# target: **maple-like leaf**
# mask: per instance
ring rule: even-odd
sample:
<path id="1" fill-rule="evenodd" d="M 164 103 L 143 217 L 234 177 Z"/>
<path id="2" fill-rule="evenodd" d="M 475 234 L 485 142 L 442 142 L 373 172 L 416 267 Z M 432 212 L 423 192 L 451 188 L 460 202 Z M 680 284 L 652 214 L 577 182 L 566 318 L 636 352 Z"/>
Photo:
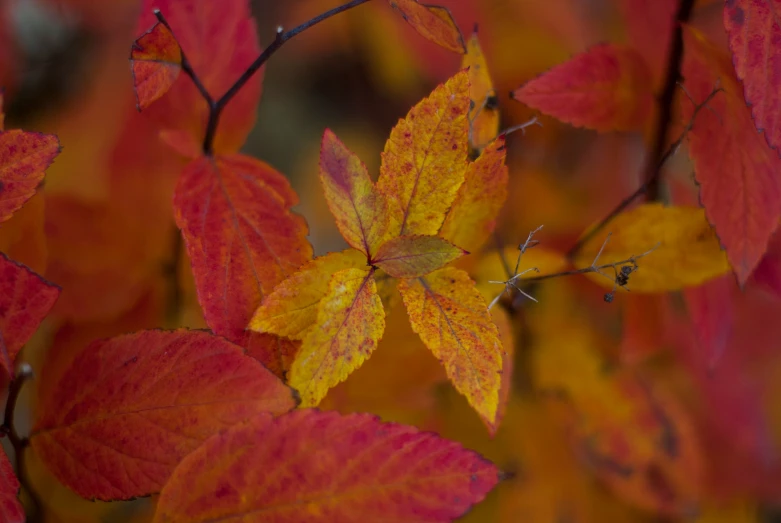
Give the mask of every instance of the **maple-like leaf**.
<path id="1" fill-rule="evenodd" d="M 292 391 L 255 360 L 243 354 L 240 347 L 207 332 L 181 330 L 168 332 L 153 330 L 93 342 L 76 355 L 46 397 L 32 431 L 31 444 L 37 455 L 59 480 L 83 497 L 93 499 L 124 499 L 158 492 L 180 460 L 213 434 L 262 412 L 283 413 L 295 407 Z"/>
<path id="2" fill-rule="evenodd" d="M 401 280 L 398 286 L 414 331 L 419 335 L 424 343 L 444 365 L 448 377 L 460 393 L 464 395 L 492 432 L 495 431 L 504 352 L 496 326 L 492 320 L 485 301 L 475 287 L 474 283 L 464 271 L 450 267 L 446 267 L 421 278 Z"/>
<path id="3" fill-rule="evenodd" d="M 473 152 L 479 152 L 496 138 L 499 131 L 500 119 L 498 107 L 498 99 L 478 38 L 476 31 L 467 42 L 467 51 L 463 59 L 461 68 L 467 70 L 469 75 L 471 107 L 469 114 L 469 141 Z"/>
<path id="4" fill-rule="evenodd" d="M 423 37 L 446 49 L 459 53 L 465 53 L 466 49 L 462 35 L 449 10 L 442 6 L 421 4 L 416 0 L 388 0 L 392 8 L 399 12 L 404 19 Z"/>
<path id="5" fill-rule="evenodd" d="M 4 254 L 0 252 L 0 338 L 0 344 L 4 343 L 10 364 L 13 365 L 15 358 L 23 346 L 35 332 L 41 322 L 52 308 L 60 293 L 60 288 L 46 280 L 26 267 L 8 259 Z M 12 367 L 7 370 L 12 371 Z"/>
<path id="6" fill-rule="evenodd" d="M 690 154 L 694 163 L 695 177 L 700 186 L 700 200 L 705 209 L 707 218 L 713 225 L 741 285 L 745 283 L 760 260 L 781 217 L 781 159 L 756 130 L 728 57 L 705 40 L 704 35 L 687 27 L 683 72 L 686 90 L 696 102 L 704 100 L 717 85 L 724 91 L 716 94 L 708 103 L 708 110 L 700 111 L 688 136 Z M 689 100 L 683 100 L 683 117 L 690 119 L 694 108 Z"/>
<path id="7" fill-rule="evenodd" d="M 768 144 L 776 150 L 781 144 L 781 126 L 778 121 L 781 110 L 781 97 L 775 87 L 781 83 L 781 52 L 777 43 L 781 37 L 781 3 L 777 0 L 728 0 L 725 4 L 723 14 L 724 25 L 727 31 L 735 72 L 742 83 L 745 100 L 750 106 L 755 128 L 763 133 Z"/>
<path id="8" fill-rule="evenodd" d="M 44 177 L 44 172 L 60 152 L 60 145 L 56 136 L 19 130 L 0 131 L 0 222 L 6 221 L 17 210 L 34 195 Z"/>
<path id="9" fill-rule="evenodd" d="M 466 172 L 464 181 L 460 188 L 439 232 L 441 236 L 471 252 L 475 252 L 484 244 L 494 231 L 497 217 L 507 197 L 508 170 L 505 164 L 506 155 L 505 136 L 500 136 L 488 145 L 477 159 L 470 164 Z"/>
<path id="10" fill-rule="evenodd" d="M 514 91 L 512 97 L 537 110 L 573 125 L 601 131 L 624 131 L 637 129 L 643 125 L 651 113 L 654 101 L 653 84 L 646 62 L 634 49 L 614 44 L 600 44 L 553 68 Z"/>
<path id="11" fill-rule="evenodd" d="M 604 229 L 604 233 L 591 238 L 576 255 L 575 264 L 579 267 L 589 267 L 604 244 L 604 248 L 597 261 L 598 266 L 627 260 L 648 253 L 637 261 L 638 269 L 630 274 L 627 287 L 634 292 L 666 292 L 697 285 L 721 275 L 729 271 L 729 264 L 713 230 L 706 220 L 704 210 L 694 207 L 666 207 L 656 202 L 639 206 L 618 216 Z M 610 268 L 601 270 L 607 277 L 589 272 L 588 277 L 599 284 L 612 289 L 614 285 L 615 272 Z M 611 235 L 605 245 L 605 238 L 607 234 Z"/>
<path id="12" fill-rule="evenodd" d="M 335 217 L 337 226 L 348 244 L 371 257 L 383 242 L 388 231 L 390 218 L 384 196 L 375 187 L 363 162 L 342 143 L 332 131 L 326 130 L 323 136 L 320 155 L 320 178 L 330 210 Z"/>
<path id="13" fill-rule="evenodd" d="M 24 508 L 18 498 L 20 488 L 20 484 L 14 472 L 13 467 L 8 457 L 5 452 L 0 451 L 0 520 L 4 523 L 24 523 L 26 519 Z"/>
<path id="14" fill-rule="evenodd" d="M 380 174 L 377 186 L 386 197 L 391 217 L 390 234 L 395 235 L 424 234 L 437 234 L 463 180 L 467 169 L 469 89 L 467 72 L 460 72 L 436 88 L 430 95 L 411 109 L 405 118 L 393 128 L 382 155 Z"/>
<path id="15" fill-rule="evenodd" d="M 196 522 L 237 520 L 278 522 L 289 521 L 361 523 L 369 521 L 450 522 L 464 514 L 472 504 L 479 502 L 498 483 L 499 473 L 494 465 L 458 444 L 409 426 L 381 422 L 375 416 L 364 414 L 340 415 L 334 412 L 301 410 L 276 418 L 262 415 L 213 437 L 184 459 L 162 491 L 154 522 Z"/>
<path id="16" fill-rule="evenodd" d="M 372 259 L 372 264 L 382 269 L 393 278 L 413 278 L 423 276 L 443 267 L 452 261 L 468 253 L 444 239 L 437 236 L 419 235 L 411 235 L 409 236 L 399 236 L 388 241 L 383 244 Z"/>
<path id="17" fill-rule="evenodd" d="M 299 391 L 302 406 L 316 406 L 331 387 L 345 380 L 349 374 L 364 362 L 376 348 L 385 328 L 385 315 L 382 303 L 377 293 L 373 270 L 349 268 L 335 272 L 330 279 L 328 290 L 317 306 L 317 326 L 309 330 L 303 340 L 301 348 L 291 367 L 289 384 Z"/>
<path id="18" fill-rule="evenodd" d="M 182 232 L 191 262 L 199 299 L 207 324 L 215 333 L 241 345 L 246 345 L 246 327 L 264 295 L 271 292 L 277 284 L 296 271 L 298 267 L 312 258 L 312 249 L 306 238 L 308 231 L 304 219 L 289 209 L 297 203 L 297 196 L 284 176 L 265 163 L 247 156 L 236 154 L 225 156 L 209 157 L 203 156 L 189 163 L 181 174 L 174 197 L 175 219 Z"/>
<path id="19" fill-rule="evenodd" d="M 276 286 L 272 293 L 266 296 L 247 327 L 258 332 L 266 332 L 298 340 L 302 339 L 312 327 L 316 325 L 318 304 L 327 294 L 331 275 L 341 270 L 351 268 L 363 268 L 368 269 L 365 255 L 353 248 L 341 252 L 331 253 L 317 258 L 305 264 L 294 274 Z"/>
<path id="20" fill-rule="evenodd" d="M 182 66 L 182 54 L 178 42 L 168 27 L 162 23 L 157 23 L 154 27 L 136 40 L 131 51 L 130 58 L 138 109 L 144 109 L 168 92 L 178 77 Z"/>

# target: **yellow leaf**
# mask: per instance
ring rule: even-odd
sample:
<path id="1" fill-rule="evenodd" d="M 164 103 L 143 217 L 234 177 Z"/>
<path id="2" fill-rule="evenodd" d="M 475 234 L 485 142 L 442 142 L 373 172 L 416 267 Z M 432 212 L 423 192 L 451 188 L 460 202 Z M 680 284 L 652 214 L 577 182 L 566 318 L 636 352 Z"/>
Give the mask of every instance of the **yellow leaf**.
<path id="1" fill-rule="evenodd" d="M 463 180 L 468 165 L 467 154 L 469 91 L 467 72 L 460 72 L 434 90 L 431 95 L 420 102 L 393 128 L 384 149 L 377 188 L 386 196 L 391 218 L 390 235 L 437 234 Z"/>
<path id="2" fill-rule="evenodd" d="M 620 215 L 607 226 L 602 233 L 590 239 L 579 252 L 574 262 L 577 267 L 589 267 L 603 244 L 608 233 L 612 233 L 596 264 L 601 265 L 627 260 L 652 250 L 649 254 L 637 260 L 638 269 L 629 275 L 627 288 L 634 292 L 665 292 L 698 285 L 723 274 L 730 270 L 726 255 L 721 249 L 717 236 L 707 221 L 703 209 L 694 207 L 666 207 L 660 204 L 654 203 L 639 206 Z M 589 278 L 608 288 L 613 289 L 615 273 L 611 267 L 601 270 L 608 278 L 592 273 L 588 274 Z"/>
<path id="3" fill-rule="evenodd" d="M 389 217 L 384 197 L 375 188 L 365 166 L 358 157 L 353 153 L 338 139 L 334 133 L 327 129 L 323 135 L 320 157 L 320 178 L 330 210 L 335 217 L 338 228 L 348 244 L 370 257 L 382 243 L 388 230 Z"/>
<path id="4" fill-rule="evenodd" d="M 376 287 L 372 270 L 349 268 L 335 272 L 330 280 L 327 292 L 318 305 L 316 327 L 309 330 L 291 367 L 289 385 L 299 391 L 303 407 L 316 406 L 333 386 L 345 380 L 351 372 L 361 366 L 376 348 L 385 328 L 385 314 Z"/>
<path id="5" fill-rule="evenodd" d="M 476 31 L 467 43 L 467 52 L 464 56 L 462 63 L 462 69 L 468 69 L 470 82 L 470 96 L 472 107 L 469 113 L 469 141 L 473 151 L 478 153 L 498 136 L 500 121 L 498 107 L 498 100 L 478 38 Z"/>
<path id="6" fill-rule="evenodd" d="M 341 252 L 331 253 L 308 262 L 295 273 L 275 287 L 272 293 L 266 296 L 250 322 L 248 328 L 255 331 L 271 333 L 293 339 L 302 339 L 310 328 L 315 325 L 317 318 L 317 307 L 328 291 L 329 280 L 334 272 L 349 268 L 368 268 L 364 255 L 357 250 L 349 249 Z"/>
<path id="7" fill-rule="evenodd" d="M 421 278 L 400 280 L 398 287 L 407 310 L 413 330 L 419 335 L 424 343 L 444 365 L 448 377 L 458 391 L 466 397 L 471 406 L 477 411 L 491 432 L 495 431 L 502 374 L 502 363 L 504 352 L 497 330 L 484 301 L 466 272 L 448 266 Z"/>
<path id="8" fill-rule="evenodd" d="M 372 264 L 382 269 L 391 276 L 397 278 L 411 278 L 423 276 L 443 267 L 448 263 L 468 253 L 444 239 L 436 236 L 422 235 L 412 235 L 410 236 L 400 236 L 390 240 L 382 245 L 376 255 L 372 260 Z"/>

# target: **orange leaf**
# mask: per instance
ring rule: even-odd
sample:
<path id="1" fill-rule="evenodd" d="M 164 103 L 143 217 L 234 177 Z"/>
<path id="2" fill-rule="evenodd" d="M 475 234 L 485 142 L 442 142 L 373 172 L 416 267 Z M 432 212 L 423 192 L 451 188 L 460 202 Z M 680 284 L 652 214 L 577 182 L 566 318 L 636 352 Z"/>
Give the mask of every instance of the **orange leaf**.
<path id="1" fill-rule="evenodd" d="M 392 130 L 383 153 L 378 187 L 386 196 L 391 216 L 391 234 L 398 235 L 421 234 L 437 234 L 462 182 L 467 168 L 469 87 L 467 72 L 460 72 L 434 90 L 431 95 L 420 102 Z"/>
<path id="2" fill-rule="evenodd" d="M 500 136 L 486 147 L 478 158 L 468 166 L 463 184 L 462 184 L 440 230 L 440 235 L 452 242 L 472 252 L 476 252 L 494 232 L 497 217 L 507 197 L 508 170 L 505 164 L 506 155 L 505 138 Z"/>
<path id="3" fill-rule="evenodd" d="M 683 68 L 687 92 L 698 103 L 704 100 L 717 85 L 724 90 L 715 95 L 705 110 L 700 111 L 688 136 L 690 153 L 694 162 L 695 177 L 700 186 L 700 200 L 705 208 L 707 218 L 713 225 L 741 285 L 745 283 L 767 249 L 769 240 L 781 216 L 781 183 L 777 174 L 781 171 L 781 160 L 755 128 L 750 112 L 743 99 L 741 87 L 733 72 L 727 56 L 705 41 L 703 35 L 689 28 L 686 32 L 686 52 Z M 688 119 L 692 114 L 692 104 L 687 100 L 683 100 L 684 117 Z"/>
<path id="4" fill-rule="evenodd" d="M 0 131 L 0 222 L 5 221 L 28 200 L 32 197 L 43 179 L 45 171 L 60 151 L 59 141 L 55 136 L 18 130 Z"/>
<path id="5" fill-rule="evenodd" d="M 42 192 L 37 192 L 32 198 L 7 221 L 0 223 L 0 252 L 4 253 L 10 258 L 25 265 L 39 274 L 46 274 L 49 253 L 48 248 L 49 238 L 45 230 L 46 198 Z"/>
<path id="6" fill-rule="evenodd" d="M 330 388 L 343 381 L 371 355 L 382 336 L 385 327 L 384 310 L 377 292 L 372 270 L 349 268 L 335 272 L 330 280 L 327 293 L 320 301 L 317 308 L 317 326 L 309 330 L 303 340 L 301 348 L 291 367 L 289 384 L 300 392 L 302 406 L 315 406 L 320 402 Z"/>
<path id="7" fill-rule="evenodd" d="M 512 97 L 537 110 L 573 125 L 603 131 L 628 131 L 641 127 L 650 115 L 654 100 L 651 76 L 644 59 L 633 49 L 612 44 L 601 44 L 590 48 L 587 52 L 577 55 L 567 62 L 557 66 L 513 92 Z"/>
<path id="8" fill-rule="evenodd" d="M 182 59 L 181 49 L 176 39 L 167 26 L 162 23 L 157 23 L 154 27 L 135 41 L 131 51 L 130 58 L 138 109 L 142 110 L 161 97 L 171 88 L 181 71 Z"/>
<path id="9" fill-rule="evenodd" d="M 479 152 L 496 138 L 499 131 L 500 119 L 498 107 L 498 99 L 489 73 L 487 64 L 478 40 L 476 31 L 467 42 L 467 50 L 462 62 L 461 69 L 468 69 L 470 85 L 470 97 L 472 107 L 469 112 L 469 141 L 473 152 Z"/>
<path id="10" fill-rule="evenodd" d="M 497 327 L 498 335 L 503 347 L 506 348 L 502 360 L 502 366 L 501 383 L 498 396 L 498 405 L 495 425 L 498 427 L 501 423 L 506 413 L 513 386 L 512 380 L 513 376 L 515 342 L 513 332 L 513 327 L 509 313 L 505 309 L 498 307 L 494 307 L 490 312 L 493 321 Z"/>
<path id="11" fill-rule="evenodd" d="M 423 37 L 446 49 L 459 53 L 465 53 L 466 49 L 462 35 L 449 10 L 441 6 L 420 4 L 417 0 L 389 0 L 390 5 Z"/>
<path id="12" fill-rule="evenodd" d="M 463 515 L 471 505 L 482 500 L 498 481 L 498 471 L 494 465 L 458 444 L 409 426 L 381 422 L 374 416 L 366 414 L 340 415 L 334 412 L 301 410 L 276 418 L 262 415 L 211 438 L 181 463 L 160 496 L 155 522 L 201 522 L 234 519 L 276 522 L 290 521 L 359 523 L 373 521 L 449 522 Z"/>
<path id="13" fill-rule="evenodd" d="M 18 498 L 20 485 L 12 466 L 5 452 L 0 452 L 0 520 L 4 523 L 24 523 L 26 520 L 24 508 Z"/>
<path id="14" fill-rule="evenodd" d="M 754 124 L 760 132 L 764 131 L 764 136 L 768 144 L 776 150 L 781 145 L 781 125 L 779 125 L 779 115 L 781 111 L 781 98 L 776 87 L 781 83 L 781 53 L 778 46 L 778 41 L 781 36 L 781 4 L 776 0 L 730 0 L 725 3 L 723 14 L 724 25 L 727 30 L 734 68 L 738 78 L 742 81 L 745 100 L 751 108 Z M 732 95 L 739 95 L 739 86 L 735 85 L 738 89 Z"/>
<path id="15" fill-rule="evenodd" d="M 258 332 L 266 332 L 294 339 L 303 339 L 309 330 L 316 325 L 318 305 L 328 292 L 331 275 L 341 270 L 351 268 L 368 268 L 364 255 L 357 250 L 349 249 L 341 252 L 330 253 L 310 261 L 303 266 L 298 271 L 275 287 L 273 292 L 266 296 L 247 327 Z"/>
<path id="16" fill-rule="evenodd" d="M 377 191 L 364 165 L 357 156 L 353 153 L 338 139 L 334 133 L 327 129 L 323 136 L 320 157 L 320 178 L 330 210 L 335 217 L 338 228 L 348 244 L 371 257 L 382 243 L 389 228 L 389 216 L 384 196 Z"/>
<path id="17" fill-rule="evenodd" d="M 180 330 L 167 332 L 153 330 L 96 341 L 76 355 L 41 408 L 30 439 L 35 452 L 60 481 L 83 497 L 105 500 L 141 496 L 159 491 L 179 462 L 211 435 L 262 412 L 282 413 L 296 407 L 291 391 L 255 360 L 244 355 L 239 347 L 206 332 Z"/>
<path id="18" fill-rule="evenodd" d="M 413 329 L 421 338 L 424 343 L 444 365 L 447 375 L 457 390 L 464 395 L 486 424 L 491 432 L 495 431 L 504 352 L 497 329 L 491 318 L 486 303 L 467 274 L 463 271 L 448 266 L 421 278 L 400 281 L 398 288 L 408 312 Z"/>
<path id="19" fill-rule="evenodd" d="M 207 323 L 215 333 L 243 345 L 245 329 L 263 296 L 312 257 L 312 250 L 306 238 L 307 228 L 304 219 L 288 210 L 297 203 L 297 196 L 283 176 L 265 163 L 246 156 L 237 154 L 215 158 L 203 156 L 189 163 L 181 174 L 174 198 L 177 224 L 182 231 L 192 265 L 200 303 Z"/>
<path id="20" fill-rule="evenodd" d="M 383 244 L 372 260 L 372 264 L 384 270 L 391 276 L 397 278 L 413 278 L 423 276 L 443 267 L 452 261 L 468 253 L 444 239 L 436 236 L 416 235 L 396 237 Z"/>
<path id="21" fill-rule="evenodd" d="M 59 296 L 60 289 L 26 267 L 8 259 L 4 254 L 0 252 L 0 335 L 7 351 L 11 365 L 21 349 L 37 329 L 39 324 L 46 316 Z"/>

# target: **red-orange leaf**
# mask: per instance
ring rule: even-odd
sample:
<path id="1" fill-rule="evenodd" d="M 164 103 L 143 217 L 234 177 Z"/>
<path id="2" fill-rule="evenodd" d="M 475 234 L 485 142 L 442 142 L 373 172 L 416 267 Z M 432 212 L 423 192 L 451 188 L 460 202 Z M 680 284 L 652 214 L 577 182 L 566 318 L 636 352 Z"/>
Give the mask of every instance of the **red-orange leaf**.
<path id="1" fill-rule="evenodd" d="M 745 100 L 751 107 L 751 111 L 756 129 L 763 132 L 768 144 L 774 148 L 781 146 L 781 95 L 776 87 L 781 84 L 781 49 L 778 44 L 781 37 L 781 2 L 777 0 L 727 0 L 724 8 L 723 19 L 728 35 L 735 71 L 743 84 Z"/>
<path id="2" fill-rule="evenodd" d="M 56 136 L 18 130 L 0 131 L 0 222 L 5 221 L 28 200 L 32 197 L 43 179 L 45 169 L 49 166 L 60 151 L 59 141 Z"/>
<path id="3" fill-rule="evenodd" d="M 162 96 L 171 88 L 181 71 L 182 57 L 181 48 L 169 28 L 164 23 L 157 23 L 153 28 L 136 40 L 131 51 L 131 63 L 138 110 L 144 109 Z"/>
<path id="4" fill-rule="evenodd" d="M 377 190 L 361 160 L 340 141 L 333 132 L 327 129 L 323 136 L 320 157 L 320 178 L 330 210 L 335 217 L 338 228 L 348 244 L 369 256 L 375 253 L 385 238 L 389 225 L 389 215 L 384 196 Z"/>
<path id="5" fill-rule="evenodd" d="M 602 44 L 595 46 L 527 83 L 512 93 L 513 98 L 535 109 L 573 125 L 603 131 L 617 130 L 622 131 L 637 129 L 643 125 L 650 114 L 654 98 L 651 75 L 643 58 L 633 49 L 612 44 Z"/>
<path id="6" fill-rule="evenodd" d="M 367 414 L 340 415 L 334 412 L 301 410 L 276 418 L 262 415 L 213 437 L 182 461 L 160 496 L 154 522 L 259 521 L 267 522 L 358 523 L 381 521 L 408 522 L 449 522 L 464 514 L 471 505 L 482 500 L 498 481 L 498 471 L 494 465 L 456 443 L 410 426 L 380 422 L 378 418 Z"/>
<path id="7" fill-rule="evenodd" d="M 12 466 L 5 452 L 0 451 L 0 522 L 5 523 L 22 523 L 26 520 L 24 509 L 19 500 L 18 496 L 20 485 Z"/>
<path id="8" fill-rule="evenodd" d="M 727 56 L 707 42 L 702 34 L 690 28 L 686 33 L 686 53 L 683 69 L 687 91 L 696 102 L 703 101 L 717 85 L 723 89 L 708 104 L 710 110 L 700 110 L 689 136 L 689 149 L 694 162 L 695 177 L 700 185 L 700 198 L 709 222 L 713 225 L 740 283 L 745 283 L 766 250 L 770 238 L 781 216 L 781 160 L 756 130 Z M 684 119 L 690 119 L 693 109 L 690 101 L 683 99 Z"/>
<path id="9" fill-rule="evenodd" d="M 58 298 L 60 289 L 26 267 L 8 259 L 4 254 L 0 253 L 0 336 L 5 345 L 11 365 L 23 346 L 34 333 L 40 323 L 46 316 Z"/>
<path id="10" fill-rule="evenodd" d="M 312 256 L 312 249 L 306 238 L 308 231 L 303 218 L 291 212 L 290 207 L 297 203 L 297 196 L 283 176 L 265 163 L 246 156 L 237 154 L 212 158 L 203 156 L 188 164 L 181 175 L 174 197 L 177 224 L 182 230 L 193 269 L 199 299 L 207 324 L 217 334 L 243 345 L 246 327 L 265 295 Z"/>
<path id="11" fill-rule="evenodd" d="M 83 497 L 106 500 L 147 495 L 159 491 L 181 459 L 213 434 L 262 412 L 283 413 L 295 407 L 292 391 L 255 360 L 243 354 L 239 347 L 206 332 L 181 330 L 177 331 L 147 331 L 94 342 L 77 354 L 42 406 L 30 440 L 35 452 L 60 481 Z"/>
<path id="12" fill-rule="evenodd" d="M 452 261 L 468 253 L 444 239 L 436 236 L 418 235 L 396 237 L 383 244 L 372 260 L 372 264 L 378 266 L 394 278 L 413 278 L 422 276 L 441 268 Z"/>
<path id="13" fill-rule="evenodd" d="M 441 6 L 420 4 L 417 0 L 389 0 L 391 7 L 398 11 L 401 15 L 420 35 L 446 49 L 459 53 L 466 53 L 466 49 L 462 35 L 449 10 Z"/>

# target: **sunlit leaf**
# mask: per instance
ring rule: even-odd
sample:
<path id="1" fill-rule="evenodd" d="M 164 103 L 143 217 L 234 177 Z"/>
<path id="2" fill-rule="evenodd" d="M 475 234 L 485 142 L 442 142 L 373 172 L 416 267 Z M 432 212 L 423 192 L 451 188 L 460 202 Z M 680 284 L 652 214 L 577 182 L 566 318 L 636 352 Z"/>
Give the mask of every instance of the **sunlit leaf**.
<path id="1" fill-rule="evenodd" d="M 478 153 L 496 138 L 499 131 L 500 119 L 498 107 L 498 97 L 493 85 L 486 61 L 479 42 L 476 31 L 467 42 L 467 51 L 463 59 L 461 69 L 468 69 L 470 84 L 470 92 L 471 108 L 468 115 L 470 124 L 469 131 L 469 140 L 472 151 Z"/>
<path id="2" fill-rule="evenodd" d="M 449 50 L 460 53 L 466 53 L 463 37 L 449 10 L 443 6 L 421 4 L 416 0 L 389 0 L 390 5 L 420 34 L 425 38 Z"/>
<path id="3" fill-rule="evenodd" d="M 162 23 L 157 23 L 154 27 L 136 40 L 131 51 L 131 66 L 133 75 L 134 85 L 139 110 L 144 109 L 161 97 L 171 88 L 181 71 L 182 55 L 178 42 L 168 27 Z"/>
<path id="4" fill-rule="evenodd" d="M 34 195 L 44 177 L 44 172 L 60 151 L 60 145 L 58 140 L 55 136 L 18 130 L 0 131 L 0 222 L 7 220 L 17 210 Z"/>
<path id="5" fill-rule="evenodd" d="M 437 236 L 413 235 L 409 236 L 400 236 L 392 239 L 382 245 L 372 260 L 372 264 L 384 270 L 391 276 L 397 278 L 413 278 L 423 276 L 443 267 L 452 261 L 466 254 L 464 250 Z"/>

